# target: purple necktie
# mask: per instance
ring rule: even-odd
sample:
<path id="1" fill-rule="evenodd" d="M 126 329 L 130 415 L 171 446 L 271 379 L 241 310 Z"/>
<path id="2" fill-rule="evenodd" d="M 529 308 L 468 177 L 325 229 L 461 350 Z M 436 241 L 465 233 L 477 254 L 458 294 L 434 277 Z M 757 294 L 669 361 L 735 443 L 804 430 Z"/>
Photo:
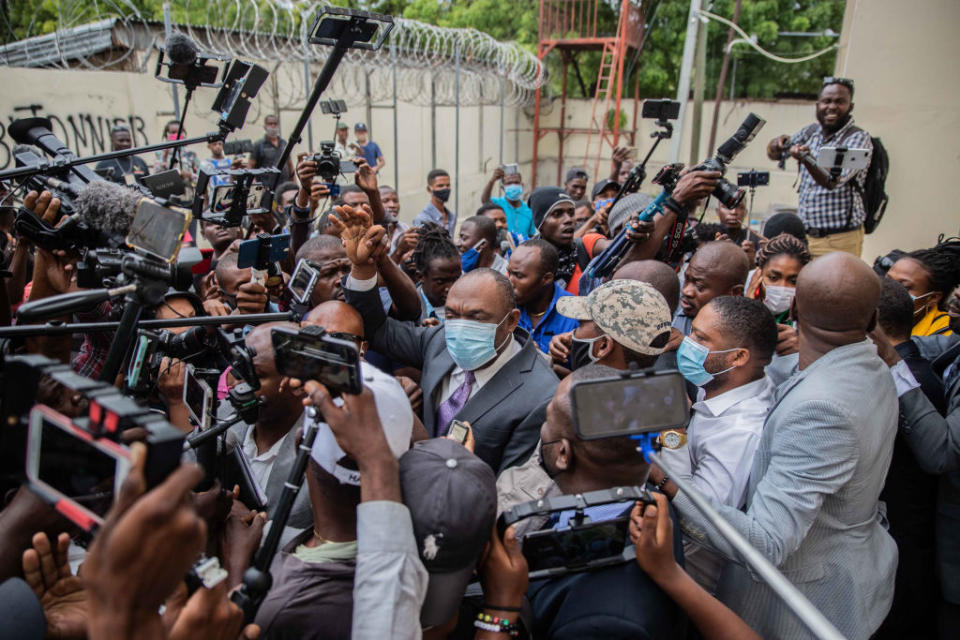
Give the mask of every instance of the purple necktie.
<path id="1" fill-rule="evenodd" d="M 460 386 L 441 404 L 437 411 L 435 428 L 435 432 L 438 437 L 443 436 L 448 432 L 450 423 L 465 405 L 469 397 L 475 381 L 474 373 L 470 371 L 465 371 L 464 379 Z"/>

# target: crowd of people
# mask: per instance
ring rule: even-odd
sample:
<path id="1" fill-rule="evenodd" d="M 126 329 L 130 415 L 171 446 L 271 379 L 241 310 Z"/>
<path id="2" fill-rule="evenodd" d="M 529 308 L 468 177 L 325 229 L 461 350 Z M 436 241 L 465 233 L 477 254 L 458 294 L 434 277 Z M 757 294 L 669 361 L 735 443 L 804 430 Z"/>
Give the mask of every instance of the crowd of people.
<path id="1" fill-rule="evenodd" d="M 145 445 L 129 441 L 130 470 L 87 549 L 76 526 L 22 481 L 22 469 L 6 470 L 8 494 L 0 516 L 0 604 L 14 637 L 101 638 L 815 638 L 803 619 L 753 570 L 676 482 L 689 483 L 847 638 L 956 638 L 960 624 L 960 238 L 880 256 L 872 267 L 861 259 L 864 169 L 825 177 L 808 155 L 837 138 L 870 148 L 870 136 L 852 125 L 853 82 L 825 79 L 811 127 L 769 141 L 770 159 L 789 155 L 799 160 L 799 207 L 747 228 L 745 205 L 711 209 L 718 223 L 701 221 L 721 173 L 687 170 L 653 220 L 640 217 L 654 197 L 620 190 L 633 162 L 624 148 L 615 150 L 609 177 L 591 185 L 586 170 L 573 166 L 562 185 L 528 188 L 516 164 L 496 167 L 470 212 L 450 210 L 451 176 L 439 167 L 424 177 L 430 202 L 414 217 L 395 189 L 380 182 L 383 155 L 363 123 L 338 128 L 336 146 L 359 170 L 333 197 L 312 156 L 302 154 L 282 170 L 271 211 L 249 216 L 239 228 L 201 221 L 192 244 L 212 247 L 212 259 L 186 291 L 172 288 L 140 318 L 183 319 L 182 334 L 196 316 L 239 316 L 222 324 L 250 357 L 250 372 L 216 352 L 160 359 L 154 386 L 138 399 L 185 434 L 199 433 L 183 394 L 188 363 L 216 378 L 214 418 L 227 419 L 238 386 L 253 387 L 260 408 L 229 427 L 225 445 L 247 461 L 256 505 L 236 487 L 207 483 L 203 457 L 187 451 L 179 468 L 155 486 L 147 486 Z M 599 396 L 586 416 L 572 399 L 577 386 L 649 370 L 682 374 L 691 420 L 659 437 L 664 468 L 647 461 L 630 437 L 584 438 L 578 422 L 637 423 L 644 419 Z M 21 304 L 77 290 L 77 254 L 32 246 L 4 213 L 3 319 L 9 326 Z M 313 326 L 357 348 L 364 391 L 355 395 L 281 374 L 272 332 Z M 633 553 L 612 564 L 531 577 L 525 537 L 574 527 L 585 515 L 591 523 L 622 522 Z M 6 355 L 41 353 L 95 378 L 109 358 L 111 331 L 11 340 Z M 265 117 L 265 135 L 248 156 L 225 157 L 222 143 L 210 143 L 208 159 L 181 152 L 180 173 L 275 165 L 285 144 L 275 116 Z M 647 489 L 649 498 L 534 516 L 498 529 L 497 515 L 529 502 L 635 485 Z M 283 526 L 265 597 L 251 618 L 230 600 L 270 529 Z M 263 282 L 237 259 L 244 239 L 287 232 L 290 256 L 276 265 L 276 281 Z M 57 382 L 41 381 L 35 401 L 73 419 L 89 412 L 88 399 Z M 21 194 L 8 184 L 6 197 L 53 226 L 61 203 L 50 192 Z M 188 587 L 184 578 L 201 556 L 218 559 L 225 576 L 213 585 Z M 99 168 L 117 182 L 140 181 L 151 169 L 133 156 Z M 619 235 L 630 245 L 609 277 L 595 277 L 592 266 Z M 300 488 L 289 484 L 307 426 L 319 426 Z M 117 316 L 123 300 L 116 298 L 63 321 L 101 322 Z M 302 301 L 291 296 L 290 277 L 304 265 L 316 275 Z M 241 315 L 291 312 L 291 320 L 246 326 Z M 115 150 L 131 148 L 130 132 L 120 126 L 110 136 Z M 287 490 L 296 491 L 288 519 L 275 520 Z M 669 249 L 674 226 L 684 230 L 678 253 Z M 172 121 L 164 135 L 174 140 L 185 133 Z"/>

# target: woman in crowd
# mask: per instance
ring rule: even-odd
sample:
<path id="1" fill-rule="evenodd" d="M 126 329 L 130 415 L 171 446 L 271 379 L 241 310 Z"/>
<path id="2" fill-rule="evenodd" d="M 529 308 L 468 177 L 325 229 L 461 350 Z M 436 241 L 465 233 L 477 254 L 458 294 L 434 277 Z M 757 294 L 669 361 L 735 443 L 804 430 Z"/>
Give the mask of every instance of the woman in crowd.
<path id="1" fill-rule="evenodd" d="M 960 239 L 956 238 L 945 240 L 941 237 L 937 245 L 931 248 L 913 251 L 903 256 L 895 262 L 888 272 L 888 276 L 899 282 L 907 289 L 914 301 L 914 321 L 912 336 L 951 335 L 949 316 L 945 309 L 951 292 L 960 284 Z"/>
<path id="2" fill-rule="evenodd" d="M 749 285 L 747 289 L 747 295 L 754 298 L 762 298 L 764 303 L 774 316 L 778 324 L 787 324 L 789 320 L 790 308 L 794 293 L 799 272 L 812 259 L 806 244 L 789 233 L 781 233 L 770 240 L 757 251 L 756 261 L 757 269 L 752 272 Z"/>

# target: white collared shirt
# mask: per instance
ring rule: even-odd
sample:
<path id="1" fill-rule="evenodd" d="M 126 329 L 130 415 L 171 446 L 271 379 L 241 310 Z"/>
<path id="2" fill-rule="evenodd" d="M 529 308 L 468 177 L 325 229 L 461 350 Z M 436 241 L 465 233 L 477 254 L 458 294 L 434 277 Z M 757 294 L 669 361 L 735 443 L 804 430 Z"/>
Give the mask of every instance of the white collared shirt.
<path id="1" fill-rule="evenodd" d="M 694 413 L 687 430 L 692 479 L 697 489 L 720 503 L 738 508 L 744 504 L 753 458 L 760 441 L 761 432 L 773 399 L 774 384 L 766 377 L 728 391 L 708 400 L 704 399 L 705 392 L 700 388 L 697 401 L 692 407 Z"/>
<path id="2" fill-rule="evenodd" d="M 516 355 L 520 352 L 521 347 L 514 337 L 510 336 L 508 345 L 494 360 L 489 366 L 474 371 L 475 381 L 470 393 L 468 400 L 474 396 L 485 385 Z M 438 407 L 451 396 L 458 387 L 464 382 L 465 370 L 456 365 L 442 383 L 440 396 L 437 403 Z"/>
<path id="3" fill-rule="evenodd" d="M 250 426 L 246 432 L 242 446 L 243 453 L 247 457 L 253 477 L 262 491 L 266 492 L 267 483 L 274 464 L 279 454 L 284 438 L 281 438 L 264 453 L 258 455 L 258 448 L 254 438 L 254 426 Z"/>

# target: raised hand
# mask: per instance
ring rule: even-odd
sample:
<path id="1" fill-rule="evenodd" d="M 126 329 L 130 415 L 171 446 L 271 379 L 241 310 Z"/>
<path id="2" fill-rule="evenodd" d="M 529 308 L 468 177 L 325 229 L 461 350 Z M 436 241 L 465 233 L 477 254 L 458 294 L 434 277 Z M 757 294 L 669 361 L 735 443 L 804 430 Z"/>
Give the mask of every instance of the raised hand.
<path id="1" fill-rule="evenodd" d="M 372 225 L 372 216 L 368 208 L 352 207 L 348 205 L 335 207 L 335 214 L 331 215 L 329 219 L 337 234 L 341 237 L 347 256 L 354 265 L 375 265 L 375 250 L 385 234 L 385 229 L 379 225 Z"/>
<path id="2" fill-rule="evenodd" d="M 62 533 L 58 536 L 55 550 L 44 532 L 34 534 L 31 549 L 27 549 L 23 554 L 22 560 L 24 579 L 33 590 L 41 604 L 47 623 L 47 637 L 62 639 L 85 639 L 88 610 L 87 595 L 80 578 L 72 574 L 67 557 L 70 540 L 68 533 Z"/>

